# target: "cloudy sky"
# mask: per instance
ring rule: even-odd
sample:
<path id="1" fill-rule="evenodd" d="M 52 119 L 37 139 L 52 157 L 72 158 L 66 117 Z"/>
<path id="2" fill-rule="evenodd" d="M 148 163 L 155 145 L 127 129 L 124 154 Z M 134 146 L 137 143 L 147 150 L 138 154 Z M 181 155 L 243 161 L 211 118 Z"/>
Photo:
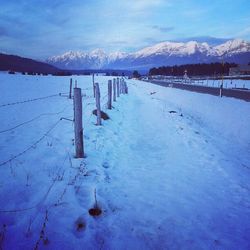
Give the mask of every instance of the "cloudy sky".
<path id="1" fill-rule="evenodd" d="M 97 48 L 101 48 L 108 52 L 115 51 L 134 51 L 143 47 L 162 41 L 185 41 L 191 39 L 202 41 L 206 40 L 212 44 L 218 43 L 230 38 L 242 38 L 250 41 L 250 0 L 244 0 L 129 0 L 7 0 L 0 0 L 0 51 L 44 60 L 48 56 L 60 54 L 69 50 L 80 50 L 89 51 Z"/>

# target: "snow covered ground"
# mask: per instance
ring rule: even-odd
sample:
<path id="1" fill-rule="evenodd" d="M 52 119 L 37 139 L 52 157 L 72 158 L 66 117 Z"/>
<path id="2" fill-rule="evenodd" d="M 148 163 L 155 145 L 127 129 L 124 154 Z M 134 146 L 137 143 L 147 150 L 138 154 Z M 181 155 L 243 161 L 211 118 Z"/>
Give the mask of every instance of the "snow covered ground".
<path id="1" fill-rule="evenodd" d="M 204 79 L 199 80 L 181 79 L 176 79 L 174 80 L 170 78 L 165 78 L 167 79 L 161 80 L 170 83 L 177 82 L 178 84 L 178 82 L 194 85 L 207 86 L 211 87 L 215 87 L 219 88 L 222 83 L 222 79 L 218 80 Z M 223 79 L 223 88 L 229 88 L 227 89 L 238 88 L 245 88 L 250 89 L 250 80 L 240 79 Z"/>
<path id="2" fill-rule="evenodd" d="M 0 74 L 0 86 L 1 92 L 0 113 L 1 117 L 0 136 L 0 249 L 172 249 L 250 249 L 250 128 L 250 103 L 231 98 L 223 98 L 163 87 L 140 81 L 128 80 L 129 94 L 120 96 L 110 112 L 105 108 L 108 76 L 95 77 L 101 86 L 102 106 L 112 119 L 103 122 L 103 126 L 95 126 L 96 118 L 92 113 L 94 106 L 90 76 L 79 76 L 73 78 L 83 90 L 83 109 L 84 139 L 86 159 L 74 159 L 74 139 L 73 123 L 59 118 L 73 119 L 73 109 L 72 100 L 56 94 L 68 92 L 70 77 L 30 76 Z M 98 205 L 103 210 L 100 217 L 91 217 L 87 211 L 95 205 L 95 191 Z M 52 96 L 45 99 L 8 106 L 1 105 L 46 96 Z M 8 163 L 4 163 L 15 156 L 19 156 Z"/>
<path id="3" fill-rule="evenodd" d="M 223 82 L 223 87 L 226 88 L 246 88 L 250 89 L 250 80 L 234 79 L 224 79 Z M 193 84 L 201 85 L 206 86 L 215 87 L 219 87 L 221 85 L 222 81 L 223 80 L 199 80 L 201 81 L 196 80 Z"/>

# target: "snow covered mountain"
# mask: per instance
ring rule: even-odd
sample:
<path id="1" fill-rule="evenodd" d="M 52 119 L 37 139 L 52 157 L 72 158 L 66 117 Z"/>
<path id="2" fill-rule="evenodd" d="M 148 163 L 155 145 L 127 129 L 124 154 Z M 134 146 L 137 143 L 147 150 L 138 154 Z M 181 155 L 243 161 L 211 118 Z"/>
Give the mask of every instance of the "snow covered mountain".
<path id="1" fill-rule="evenodd" d="M 97 49 L 90 52 L 75 51 L 70 51 L 58 56 L 54 56 L 48 59 L 47 62 L 62 69 L 105 69 L 111 68 L 118 69 L 143 69 L 145 70 L 156 66 L 192 63 L 206 63 L 224 60 L 229 62 L 242 63 L 250 63 L 250 43 L 240 39 L 235 39 L 216 46 L 211 46 L 207 43 L 199 43 L 195 41 L 183 42 L 164 42 L 145 48 L 133 53 L 117 52 L 108 54 L 101 49 Z"/>
<path id="2" fill-rule="evenodd" d="M 215 49 L 218 55 L 220 55 L 220 56 L 224 54 L 231 55 L 242 53 L 250 52 L 250 43 L 246 41 L 239 39 L 234 39 L 236 40 L 231 40 L 224 43 L 215 47 Z"/>

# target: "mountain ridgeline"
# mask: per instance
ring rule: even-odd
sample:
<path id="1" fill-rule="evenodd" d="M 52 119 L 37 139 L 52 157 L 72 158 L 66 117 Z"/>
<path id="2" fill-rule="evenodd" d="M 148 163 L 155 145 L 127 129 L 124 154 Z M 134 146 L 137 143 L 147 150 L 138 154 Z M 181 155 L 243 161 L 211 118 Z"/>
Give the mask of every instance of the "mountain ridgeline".
<path id="1" fill-rule="evenodd" d="M 0 70 L 3 71 L 10 71 L 23 72 L 38 73 L 55 74 L 59 72 L 60 70 L 54 66 L 48 64 L 43 62 L 36 61 L 31 59 L 20 57 L 21 56 L 9 55 L 0 53 Z"/>
<path id="2" fill-rule="evenodd" d="M 183 42 L 164 42 L 145 48 L 133 53 L 118 52 L 106 54 L 102 49 L 97 49 L 91 52 L 73 51 L 67 52 L 62 55 L 50 57 L 47 62 L 57 67 L 64 69 L 116 69 L 137 70 L 147 72 L 150 68 L 164 66 L 169 66 L 186 64 L 209 63 L 225 61 L 231 63 L 233 62 L 239 64 L 247 64 L 250 60 L 250 43 L 240 39 L 235 39 L 216 46 L 211 46 L 207 43 L 199 43 L 195 41 Z"/>
<path id="3" fill-rule="evenodd" d="M 95 72 L 103 72 L 109 74 L 130 75 L 132 71 L 136 70 L 142 73 L 148 73 L 149 69 L 151 74 L 159 74 L 159 72 L 170 75 L 183 75 L 186 69 L 189 75 L 211 75 L 224 73 L 227 74 L 232 63 L 241 64 L 248 64 L 250 60 L 250 43 L 240 39 L 235 39 L 216 46 L 211 46 L 206 43 L 199 43 L 195 41 L 185 42 L 163 42 L 150 47 L 145 48 L 139 51 L 132 53 L 117 52 L 108 54 L 101 49 L 97 49 L 91 52 L 75 52 L 71 51 L 59 56 L 54 56 L 43 62 L 17 56 L 0 53 L 0 70 L 9 71 L 42 73 L 59 75 L 82 74 L 89 74 Z M 224 62 L 228 62 L 223 67 L 219 66 Z M 197 66 L 188 66 L 188 64 L 194 64 Z M 178 67 L 180 64 L 185 66 Z"/>

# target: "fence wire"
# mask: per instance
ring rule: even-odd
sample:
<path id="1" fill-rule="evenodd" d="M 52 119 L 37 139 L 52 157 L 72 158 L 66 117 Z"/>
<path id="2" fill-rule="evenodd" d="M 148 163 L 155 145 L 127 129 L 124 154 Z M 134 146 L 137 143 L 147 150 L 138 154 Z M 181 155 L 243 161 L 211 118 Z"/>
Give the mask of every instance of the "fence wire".
<path id="1" fill-rule="evenodd" d="M 37 120 L 43 116 L 57 115 L 63 113 L 67 108 L 68 107 L 70 106 L 66 105 L 62 111 L 54 113 L 44 113 L 37 116 L 27 121 L 21 123 L 13 127 L 0 131 L 0 134 L 3 133 L 11 131 L 16 129 L 20 127 L 30 123 L 36 120 Z"/>
<path id="2" fill-rule="evenodd" d="M 6 164 L 11 162 L 17 158 L 23 155 L 27 152 L 32 149 L 44 139 L 54 128 L 58 125 L 61 120 L 60 118 L 58 121 L 51 126 L 49 130 L 47 130 L 47 132 L 40 138 L 36 141 L 30 146 L 23 151 L 14 156 L 7 160 L 1 163 L 0 162 L 0 166 L 6 165 Z"/>
<path id="3" fill-rule="evenodd" d="M 25 103 L 30 102 L 31 102 L 35 101 L 49 98 L 53 97 L 60 96 L 63 94 L 66 94 L 64 93 L 57 93 L 59 94 L 48 95 L 50 96 L 41 97 L 32 99 L 22 100 L 24 101 L 19 101 L 11 103 L 8 103 L 0 105 L 0 108 L 8 106 L 16 105 Z"/>

